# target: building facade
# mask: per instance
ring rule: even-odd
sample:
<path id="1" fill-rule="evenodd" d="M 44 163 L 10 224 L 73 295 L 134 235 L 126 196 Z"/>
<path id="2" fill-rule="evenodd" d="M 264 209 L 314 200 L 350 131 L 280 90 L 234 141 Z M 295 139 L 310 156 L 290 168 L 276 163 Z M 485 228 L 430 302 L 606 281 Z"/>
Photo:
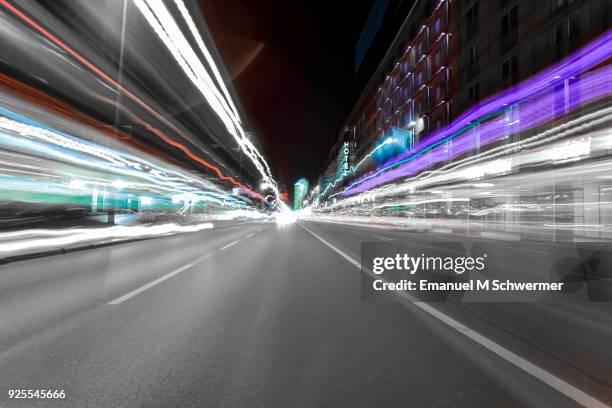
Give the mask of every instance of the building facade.
<path id="1" fill-rule="evenodd" d="M 573 74 L 552 76 L 545 87 L 528 94 L 529 87 L 537 79 L 541 85 L 545 73 L 563 64 L 568 67 L 574 55 L 597 40 L 608 36 L 612 21 L 612 3 L 604 0 L 490 0 L 438 0 L 416 2 L 386 54 L 343 125 L 336 144 L 350 140 L 350 176 L 335 180 L 331 188 L 329 177 L 318 180 L 321 187 L 320 202 L 330 205 L 330 198 L 347 198 L 346 190 L 380 172 L 381 167 L 393 168 L 401 158 L 412 159 L 410 154 L 424 154 L 414 161 L 429 161 L 428 166 L 415 164 L 413 172 L 397 173 L 416 175 L 424 169 L 439 169 L 454 161 L 505 145 L 510 146 L 532 137 L 539 131 L 593 109 L 590 101 L 597 100 L 601 106 L 607 76 L 610 59 L 604 55 L 597 64 L 574 68 Z M 544 187 L 542 194 L 530 192 L 529 201 L 572 196 L 566 204 L 552 202 L 552 221 L 594 222 L 594 209 L 579 209 L 569 202 L 587 201 L 588 192 L 569 186 L 556 186 L 552 183 L 551 188 L 563 188 L 564 194 L 552 194 Z M 467 209 L 461 205 L 437 204 L 431 214 L 458 213 L 475 214 L 474 206 L 485 207 L 489 204 L 471 197 Z M 494 112 L 484 112 L 493 99 L 509 94 L 528 95 Z M 460 125 L 462 136 L 452 139 L 458 132 L 429 146 L 426 144 Z M 505 197 L 508 201 L 501 204 L 509 208 L 528 199 L 519 194 Z M 337 147 L 329 159 L 328 170 L 337 166 Z M 479 110 L 487 114 L 472 123 L 466 119 Z M 492 117 L 505 124 L 497 129 L 485 120 Z M 507 212 L 501 221 L 513 223 L 516 216 Z M 573 213 L 563 218 L 560 214 L 571 206 Z M 552 154 L 572 150 L 560 146 Z M 541 109 L 540 122 L 532 113 Z M 597 52 L 610 47 L 607 41 Z M 420 217 L 429 217 L 423 207 Z M 606 189 L 595 198 L 600 202 Z M 519 171 L 515 164 L 509 171 Z M 595 92 L 598 98 L 588 99 Z M 527 127 L 528 120 L 534 125 Z M 437 208 L 446 205 L 448 209 Z"/>
<path id="2" fill-rule="evenodd" d="M 612 25 L 612 4 L 604 0 L 548 0 L 540 1 L 518 0 L 449 0 L 433 1 L 417 1 L 383 59 L 368 83 L 342 128 L 328 163 L 333 167 L 340 142 L 349 139 L 351 144 L 351 161 L 357 161 L 398 130 L 403 131 L 402 144 L 409 148 L 433 132 L 446 126 L 455 118 L 486 97 L 516 84 L 568 55 Z M 388 157 L 383 156 L 358 170 L 357 174 L 367 172 Z"/>

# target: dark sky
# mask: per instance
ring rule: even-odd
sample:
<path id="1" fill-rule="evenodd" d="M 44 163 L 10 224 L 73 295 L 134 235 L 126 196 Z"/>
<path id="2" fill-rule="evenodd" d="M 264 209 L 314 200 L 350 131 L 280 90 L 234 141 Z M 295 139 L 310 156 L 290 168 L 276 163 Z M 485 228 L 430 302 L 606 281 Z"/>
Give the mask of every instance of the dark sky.
<path id="1" fill-rule="evenodd" d="M 234 84 L 250 125 L 263 145 L 263 150 L 281 183 L 288 187 L 302 176 L 314 182 L 323 165 L 335 134 L 357 98 L 363 81 L 357 81 L 354 72 L 355 45 L 373 4 L 372 0 L 343 1 L 339 0 L 316 1 L 280 0 L 201 0 L 200 5 L 210 30 L 230 73 L 234 78 Z M 379 35 L 386 38 L 375 40 L 388 44 L 397 28 L 387 23 Z M 375 42 L 371 53 L 383 55 L 386 46 Z M 389 6 L 391 12 L 405 1 L 396 1 Z M 375 60 L 376 56 L 367 55 L 370 60 Z"/>

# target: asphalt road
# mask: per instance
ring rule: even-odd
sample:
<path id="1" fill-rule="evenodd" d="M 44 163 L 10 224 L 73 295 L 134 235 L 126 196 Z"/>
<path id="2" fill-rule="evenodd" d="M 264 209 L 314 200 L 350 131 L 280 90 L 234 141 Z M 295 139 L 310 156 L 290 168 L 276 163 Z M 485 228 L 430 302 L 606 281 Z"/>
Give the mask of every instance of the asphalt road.
<path id="1" fill-rule="evenodd" d="M 438 303 L 429 311 L 409 302 L 363 302 L 361 298 L 361 272 L 347 258 L 359 261 L 359 246 L 362 241 L 440 239 L 432 234 L 416 234 L 312 222 L 304 222 L 280 228 L 271 223 L 256 223 L 136 242 L 20 262 L 0 267 L 0 406 L 161 407 L 572 407 L 581 396 L 612 404 L 612 317 L 610 304 Z M 498 250 L 524 262 L 539 262 L 543 252 L 556 256 L 555 247 L 508 245 L 500 241 Z M 65 389 L 65 400 L 8 399 L 8 389 Z"/>

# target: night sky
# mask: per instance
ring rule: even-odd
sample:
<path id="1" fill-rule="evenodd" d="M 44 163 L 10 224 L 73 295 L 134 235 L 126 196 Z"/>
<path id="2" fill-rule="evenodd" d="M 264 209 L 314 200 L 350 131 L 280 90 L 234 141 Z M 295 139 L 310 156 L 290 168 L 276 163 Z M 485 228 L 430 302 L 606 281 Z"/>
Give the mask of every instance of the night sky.
<path id="1" fill-rule="evenodd" d="M 390 1 L 383 26 L 376 37 L 358 74 L 354 73 L 355 45 L 374 2 L 370 0 L 348 1 L 310 1 L 200 0 L 200 6 L 223 59 L 231 75 L 249 124 L 262 144 L 263 150 L 279 180 L 286 187 L 290 187 L 300 176 L 315 181 L 323 167 L 335 135 L 355 102 L 363 85 L 384 53 L 402 21 L 410 2 L 405 0 Z"/>

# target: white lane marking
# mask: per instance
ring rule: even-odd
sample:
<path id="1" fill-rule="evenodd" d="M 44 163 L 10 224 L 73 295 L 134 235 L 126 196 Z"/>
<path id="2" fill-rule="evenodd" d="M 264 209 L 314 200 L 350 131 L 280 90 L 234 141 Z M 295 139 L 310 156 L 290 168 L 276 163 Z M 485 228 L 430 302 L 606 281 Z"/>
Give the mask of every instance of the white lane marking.
<path id="1" fill-rule="evenodd" d="M 610 406 L 602 402 L 549 372 L 530 362 L 486 337 L 462 324 L 456 320 L 424 302 L 415 301 L 413 297 L 404 292 L 394 292 L 453 329 L 471 339 L 508 362 L 519 368 L 538 379 L 557 391 L 581 405 L 590 408 L 610 408 Z M 360 263 L 344 252 L 328 242 L 300 223 L 301 227 L 305 229 L 316 238 L 348 261 L 353 265 L 361 270 Z M 372 272 L 368 268 L 364 268 L 369 275 L 378 279 L 382 278 Z"/>
<path id="2" fill-rule="evenodd" d="M 453 232 L 453 230 L 452 229 L 444 228 L 432 228 L 431 232 L 433 233 L 446 234 L 452 234 Z"/>
<path id="3" fill-rule="evenodd" d="M 210 257 L 214 254 L 214 251 L 199 258 L 194 261 L 179 268 L 157 279 L 134 290 L 108 303 L 108 305 L 114 305 L 119 304 L 129 299 L 174 276 L 186 270 Z"/>
<path id="4" fill-rule="evenodd" d="M 307 231 L 314 236 L 323 243 L 329 247 L 344 258 L 346 260 L 361 270 L 361 266 L 359 262 L 355 260 L 351 257 L 322 238 L 303 225 L 301 224 L 299 225 Z"/>
<path id="5" fill-rule="evenodd" d="M 220 248 L 220 250 L 223 250 L 227 249 L 231 247 L 239 242 L 239 240 L 235 240 L 237 241 L 234 241 Z"/>
<path id="6" fill-rule="evenodd" d="M 395 239 L 391 238 L 385 237 L 377 235 L 373 235 L 373 237 L 386 241 L 392 241 Z"/>
<path id="7" fill-rule="evenodd" d="M 247 235 L 246 234 L 246 238 L 249 238 L 255 234 L 253 233 L 251 233 Z"/>

